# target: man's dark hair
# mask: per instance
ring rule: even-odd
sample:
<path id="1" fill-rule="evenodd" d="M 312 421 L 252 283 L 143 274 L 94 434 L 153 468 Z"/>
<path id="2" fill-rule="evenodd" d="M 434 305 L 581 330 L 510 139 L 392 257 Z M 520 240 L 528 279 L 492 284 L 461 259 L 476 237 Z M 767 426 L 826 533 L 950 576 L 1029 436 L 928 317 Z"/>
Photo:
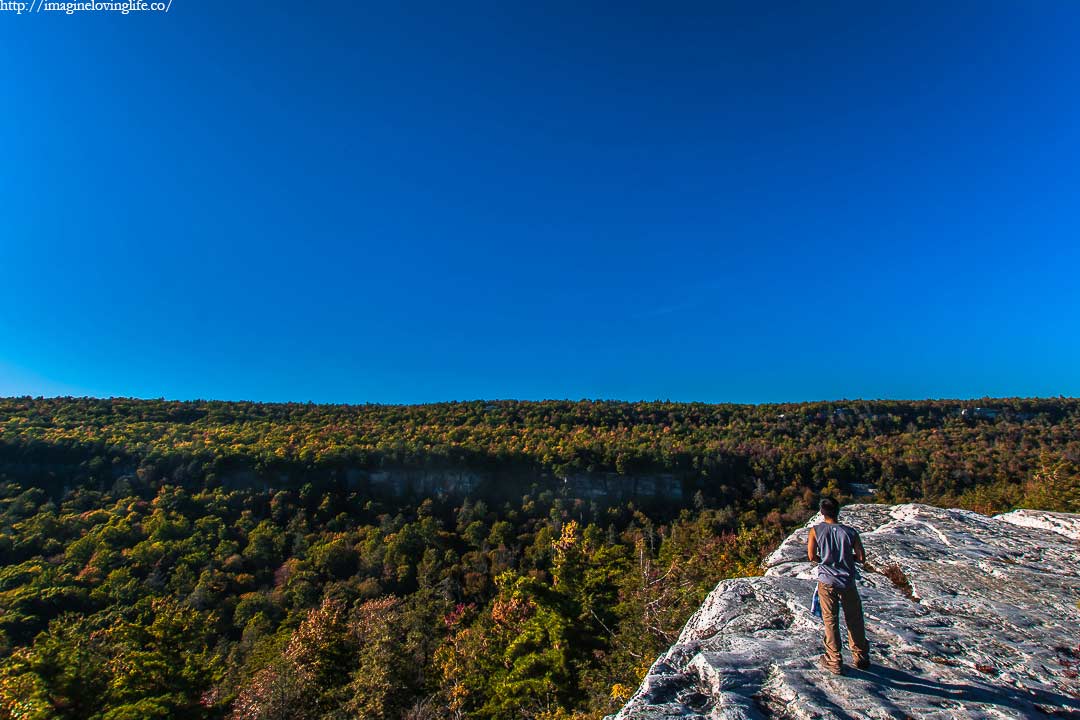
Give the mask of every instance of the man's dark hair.
<path id="1" fill-rule="evenodd" d="M 830 519 L 835 520 L 838 518 L 839 506 L 836 500 L 830 497 L 822 497 L 819 504 L 819 509 L 823 516 Z"/>

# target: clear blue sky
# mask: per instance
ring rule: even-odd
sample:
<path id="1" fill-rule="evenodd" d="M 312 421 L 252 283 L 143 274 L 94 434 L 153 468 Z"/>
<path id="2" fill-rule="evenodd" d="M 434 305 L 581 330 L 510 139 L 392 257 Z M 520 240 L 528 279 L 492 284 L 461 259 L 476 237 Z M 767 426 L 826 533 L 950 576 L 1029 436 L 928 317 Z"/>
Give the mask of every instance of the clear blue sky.
<path id="1" fill-rule="evenodd" d="M 0 117 L 0 393 L 355 402 L 413 402 L 477 398 L 606 398 L 760 402 L 815 399 L 1080 395 L 1080 2 L 719 3 L 637 2 L 174 2 L 169 15 L 0 15 L 4 112 Z"/>

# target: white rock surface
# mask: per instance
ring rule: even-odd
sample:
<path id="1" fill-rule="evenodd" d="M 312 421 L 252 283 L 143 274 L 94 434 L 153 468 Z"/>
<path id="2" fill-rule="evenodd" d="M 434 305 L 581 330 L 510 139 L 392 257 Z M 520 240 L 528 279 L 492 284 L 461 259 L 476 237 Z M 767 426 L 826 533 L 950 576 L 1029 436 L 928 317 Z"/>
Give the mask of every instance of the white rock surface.
<path id="1" fill-rule="evenodd" d="M 766 576 L 722 581 L 686 625 L 677 643 L 655 662 L 634 698 L 614 717 L 618 720 L 658 720 L 672 718 L 806 718 L 871 719 L 1080 717 L 1080 516 L 1022 510 L 995 517 L 912 504 L 908 505 L 854 505 L 843 508 L 840 520 L 861 531 L 869 565 L 860 581 L 873 667 L 863 672 L 846 665 L 844 676 L 834 676 L 816 668 L 822 649 L 822 622 L 808 612 L 814 586 L 812 563 L 806 562 L 805 545 L 811 522 L 788 538 L 765 562 Z M 893 564 L 910 582 L 911 598 L 879 571 Z"/>

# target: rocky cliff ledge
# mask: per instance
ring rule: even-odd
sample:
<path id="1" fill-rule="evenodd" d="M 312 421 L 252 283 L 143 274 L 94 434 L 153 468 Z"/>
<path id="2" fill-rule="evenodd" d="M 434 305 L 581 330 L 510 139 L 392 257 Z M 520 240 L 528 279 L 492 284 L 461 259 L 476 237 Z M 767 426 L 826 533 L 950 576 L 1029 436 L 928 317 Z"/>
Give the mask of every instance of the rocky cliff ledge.
<path id="1" fill-rule="evenodd" d="M 804 551 L 809 528 L 819 517 L 789 537 L 765 562 L 766 576 L 722 581 L 686 625 L 676 645 L 656 661 L 636 695 L 615 717 L 619 720 L 686 718 L 892 718 L 1001 718 L 1080 717 L 1080 516 L 1022 510 L 995 517 L 918 505 L 850 505 L 841 511 L 841 521 L 861 530 L 869 564 L 860 581 L 873 665 L 867 672 L 853 669 L 845 647 L 845 676 L 833 676 L 816 668 L 821 650 L 821 621 L 808 612 L 815 581 Z"/>

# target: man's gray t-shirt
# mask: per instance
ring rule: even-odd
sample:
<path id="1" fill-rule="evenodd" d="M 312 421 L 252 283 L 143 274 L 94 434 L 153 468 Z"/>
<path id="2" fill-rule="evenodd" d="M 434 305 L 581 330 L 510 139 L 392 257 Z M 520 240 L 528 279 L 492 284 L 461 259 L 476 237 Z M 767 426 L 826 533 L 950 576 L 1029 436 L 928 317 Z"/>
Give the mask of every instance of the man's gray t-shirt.
<path id="1" fill-rule="evenodd" d="M 854 528 L 837 523 L 819 523 L 815 528 L 817 550 L 820 560 L 817 571 L 820 582 L 842 589 L 853 587 L 858 576 L 855 563 L 854 545 L 858 534 Z"/>

